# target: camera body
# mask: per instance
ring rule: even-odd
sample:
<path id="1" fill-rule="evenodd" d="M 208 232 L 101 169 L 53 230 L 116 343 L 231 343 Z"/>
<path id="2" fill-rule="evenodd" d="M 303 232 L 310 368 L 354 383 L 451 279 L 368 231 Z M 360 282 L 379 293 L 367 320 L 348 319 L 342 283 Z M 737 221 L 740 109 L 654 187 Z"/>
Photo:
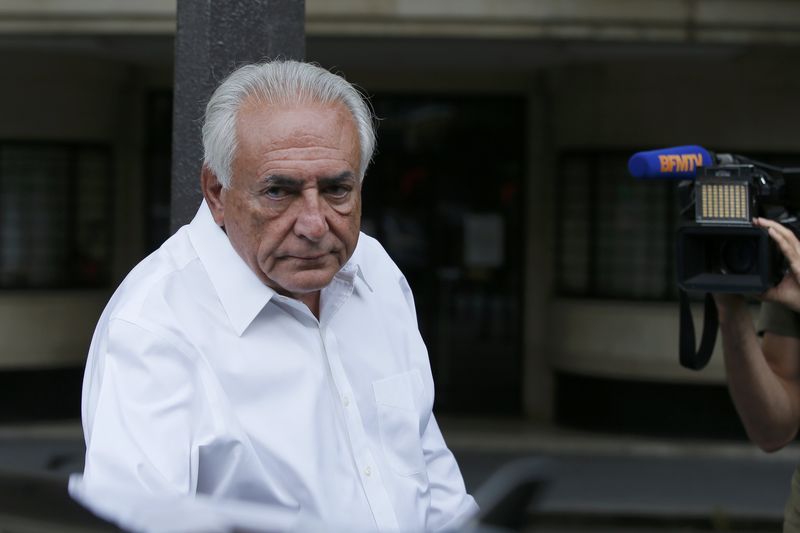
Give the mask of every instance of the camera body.
<path id="1" fill-rule="evenodd" d="M 678 187 L 682 218 L 677 232 L 676 265 L 677 283 L 685 291 L 697 291 L 713 293 L 761 293 L 780 282 L 786 270 L 786 262 L 778 247 L 765 229 L 753 225 L 752 218 L 763 217 L 778 221 L 798 233 L 797 217 L 784 206 L 785 182 L 780 172 L 770 171 L 748 160 L 743 162 L 730 156 L 720 156 L 721 162 L 714 166 L 698 167 L 695 179 L 682 181 Z"/>

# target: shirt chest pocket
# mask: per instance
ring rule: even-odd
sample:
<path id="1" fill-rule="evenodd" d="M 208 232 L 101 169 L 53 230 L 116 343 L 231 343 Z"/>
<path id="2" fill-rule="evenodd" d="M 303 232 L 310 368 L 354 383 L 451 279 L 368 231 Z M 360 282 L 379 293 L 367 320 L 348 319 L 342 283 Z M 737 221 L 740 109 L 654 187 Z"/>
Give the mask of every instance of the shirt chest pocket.
<path id="1" fill-rule="evenodd" d="M 422 394 L 424 385 L 417 369 L 372 382 L 377 410 L 377 414 L 381 444 L 388 463 L 397 474 L 404 476 L 410 476 L 421 472 L 426 468 L 420 438 L 420 418 L 414 399 Z"/>

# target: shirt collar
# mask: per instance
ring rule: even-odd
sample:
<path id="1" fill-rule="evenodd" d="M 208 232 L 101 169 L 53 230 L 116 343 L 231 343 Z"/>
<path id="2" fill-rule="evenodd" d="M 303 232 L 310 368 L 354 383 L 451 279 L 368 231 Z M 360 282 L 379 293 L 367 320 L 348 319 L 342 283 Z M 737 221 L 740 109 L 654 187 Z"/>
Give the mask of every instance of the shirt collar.
<path id="1" fill-rule="evenodd" d="M 373 288 L 371 286 L 367 280 L 363 273 L 363 271 L 360 265 L 358 265 L 357 268 L 357 276 L 359 277 L 369 290 L 370 292 L 374 292 Z"/>
<path id="2" fill-rule="evenodd" d="M 226 234 L 215 222 L 205 200 L 203 200 L 197 213 L 188 228 L 190 239 L 204 267 L 232 325 L 240 337 L 263 308 L 277 293 L 261 281 L 233 248 Z M 370 292 L 374 292 L 363 272 L 360 260 L 360 244 L 364 239 L 360 238 L 353 255 L 337 274 L 352 281 L 356 276 L 362 281 Z"/>
<path id="3" fill-rule="evenodd" d="M 276 292 L 261 281 L 233 248 L 226 234 L 214 221 L 210 210 L 204 199 L 197 213 L 188 228 L 190 239 L 202 263 L 234 329 L 239 337 L 243 333 Z"/>
<path id="4" fill-rule="evenodd" d="M 358 242 L 352 256 L 337 274 L 337 277 L 344 278 L 351 282 L 353 282 L 356 276 L 361 280 L 370 292 L 374 292 L 363 271 L 361 259 L 362 251 L 361 253 L 362 242 L 364 242 L 364 233 L 360 234 Z"/>

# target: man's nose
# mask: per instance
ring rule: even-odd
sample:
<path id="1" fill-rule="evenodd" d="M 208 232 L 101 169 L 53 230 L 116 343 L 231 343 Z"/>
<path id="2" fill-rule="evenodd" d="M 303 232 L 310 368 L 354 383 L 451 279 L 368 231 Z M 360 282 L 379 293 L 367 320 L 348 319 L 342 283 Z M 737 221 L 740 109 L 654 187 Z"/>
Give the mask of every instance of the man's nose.
<path id="1" fill-rule="evenodd" d="M 297 236 L 313 241 L 318 241 L 328 232 L 329 228 L 324 212 L 324 204 L 321 200 L 317 192 L 309 192 L 301 198 L 300 210 L 295 221 L 294 231 Z"/>

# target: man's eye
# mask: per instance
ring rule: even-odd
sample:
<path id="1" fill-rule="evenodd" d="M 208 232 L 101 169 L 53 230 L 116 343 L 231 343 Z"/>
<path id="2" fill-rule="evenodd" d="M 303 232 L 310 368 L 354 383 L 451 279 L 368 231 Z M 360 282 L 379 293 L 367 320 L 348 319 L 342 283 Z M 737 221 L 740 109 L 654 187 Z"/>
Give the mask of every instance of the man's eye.
<path id="1" fill-rule="evenodd" d="M 269 187 L 264 190 L 264 195 L 271 199 L 280 199 L 284 198 L 288 195 L 288 191 L 282 187 L 272 186 L 274 187 Z"/>
<path id="2" fill-rule="evenodd" d="M 350 187 L 337 185 L 338 186 L 331 186 L 325 189 L 325 193 L 330 196 L 334 198 L 341 199 L 346 197 L 350 193 L 351 189 Z"/>

